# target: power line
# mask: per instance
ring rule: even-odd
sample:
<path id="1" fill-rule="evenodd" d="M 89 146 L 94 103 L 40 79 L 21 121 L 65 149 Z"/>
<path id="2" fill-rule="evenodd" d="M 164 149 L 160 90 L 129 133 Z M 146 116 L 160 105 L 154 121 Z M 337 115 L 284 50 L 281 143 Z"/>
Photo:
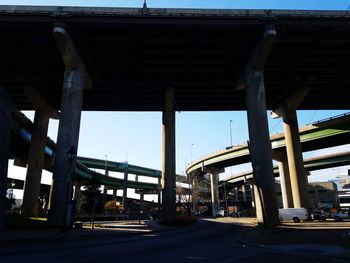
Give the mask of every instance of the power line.
<path id="1" fill-rule="evenodd" d="M 308 122 L 310 125 L 313 120 L 317 112 L 317 110 L 315 110 L 309 122 Z M 349 5 L 349 7 L 350 7 L 350 6 Z"/>
<path id="2" fill-rule="evenodd" d="M 269 133 L 272 134 L 270 133 L 274 133 L 273 132 L 282 121 L 282 117 L 276 125 L 275 123 L 275 126 L 271 129 Z"/>

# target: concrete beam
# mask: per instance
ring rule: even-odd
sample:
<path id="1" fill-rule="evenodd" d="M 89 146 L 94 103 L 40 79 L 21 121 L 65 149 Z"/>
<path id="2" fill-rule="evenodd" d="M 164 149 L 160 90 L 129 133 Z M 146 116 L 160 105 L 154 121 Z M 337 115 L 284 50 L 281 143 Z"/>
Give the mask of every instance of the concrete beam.
<path id="1" fill-rule="evenodd" d="M 287 93 L 282 96 L 280 104 L 275 106 L 272 111 L 271 113 L 271 117 L 274 118 L 278 118 L 282 117 L 290 111 L 296 110 L 307 95 L 309 91 L 309 85 L 314 78 L 310 77 L 306 79 L 299 79 L 292 83 L 288 89 Z"/>
<path id="2" fill-rule="evenodd" d="M 31 103 L 37 111 L 47 112 L 50 118 L 57 119 L 59 119 L 59 112 L 48 102 L 44 96 L 40 94 L 37 90 L 29 86 L 26 86 L 22 88 L 24 92 L 30 101 Z"/>
<path id="3" fill-rule="evenodd" d="M 79 55 L 71 38 L 64 28 L 64 26 L 56 25 L 53 30 L 53 34 L 56 41 L 57 46 L 61 54 L 63 61 L 65 65 L 65 71 L 72 71 L 77 70 L 84 73 L 84 84 L 85 82 L 84 88 L 89 89 L 93 88 L 93 83 Z"/>
<path id="4" fill-rule="evenodd" d="M 244 90 L 246 87 L 246 73 L 250 71 L 262 71 L 267 60 L 270 52 L 275 41 L 276 37 L 277 34 L 275 29 L 271 28 L 272 29 L 266 29 L 264 32 L 262 37 L 253 50 L 247 64 L 246 63 L 246 67 L 242 72 L 236 83 L 236 89 L 239 90 Z"/>

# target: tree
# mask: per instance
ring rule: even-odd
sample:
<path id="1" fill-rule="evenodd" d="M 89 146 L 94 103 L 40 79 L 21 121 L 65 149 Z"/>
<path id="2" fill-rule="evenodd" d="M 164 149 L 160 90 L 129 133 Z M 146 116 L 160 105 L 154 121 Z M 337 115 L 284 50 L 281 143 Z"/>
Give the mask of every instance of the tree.
<path id="1" fill-rule="evenodd" d="M 84 186 L 84 190 L 82 193 L 80 200 L 80 204 L 78 209 L 79 213 L 86 213 L 92 212 L 94 208 L 98 211 L 102 210 L 103 208 L 103 204 L 102 200 L 103 198 L 101 194 L 100 185 L 95 183 L 91 183 L 91 184 Z"/>
<path id="2" fill-rule="evenodd" d="M 194 206 L 201 200 L 207 200 L 209 191 L 204 177 L 199 175 L 194 175 L 192 174 L 187 176 L 183 182 L 177 182 L 176 193 L 177 197 L 177 201 L 186 212 L 188 216 L 191 216 L 191 212 L 192 208 L 195 212 L 196 208 Z"/>

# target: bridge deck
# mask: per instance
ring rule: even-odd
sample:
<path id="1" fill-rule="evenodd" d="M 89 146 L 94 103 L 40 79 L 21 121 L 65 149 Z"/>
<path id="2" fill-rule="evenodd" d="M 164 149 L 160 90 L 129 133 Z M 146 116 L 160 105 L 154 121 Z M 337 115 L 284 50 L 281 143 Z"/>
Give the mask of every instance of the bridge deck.
<path id="1" fill-rule="evenodd" d="M 307 125 L 299 129 L 300 139 L 303 152 L 315 150 L 329 147 L 347 144 L 349 143 L 350 123 L 350 115 L 347 114 L 333 119 L 329 119 L 325 121 L 315 123 L 311 125 Z M 187 167 L 186 172 L 187 174 L 196 170 L 200 170 L 203 166 L 210 167 L 223 168 L 244 163 L 250 162 L 251 158 L 247 144 L 243 144 L 232 148 L 228 148 L 208 155 L 196 160 Z M 272 149 L 276 151 L 285 151 L 285 142 L 284 133 L 271 136 L 270 138 Z"/>
<path id="2" fill-rule="evenodd" d="M 270 108 L 279 103 L 290 91 L 292 83 L 303 78 L 313 78 L 309 94 L 301 105 L 301 109 L 343 109 L 348 107 L 350 76 L 350 17 L 345 11 L 230 10 L 176 9 L 150 9 L 143 15 L 141 9 L 133 8 L 97 8 L 0 6 L 0 55 L 1 69 L 0 74 L 1 84 L 9 90 L 17 107 L 22 110 L 34 109 L 22 91 L 28 85 L 38 89 L 58 110 L 60 102 L 64 67 L 52 35 L 53 23 L 64 23 L 72 38 L 92 78 L 94 87 L 84 93 L 84 110 L 99 110 L 160 111 L 163 107 L 164 88 L 174 86 L 177 108 L 182 111 L 195 110 L 245 110 L 244 92 L 235 90 L 236 81 L 243 69 L 252 49 L 261 36 L 265 26 L 275 26 L 277 33 L 277 40 L 268 59 L 265 69 L 267 107 Z"/>

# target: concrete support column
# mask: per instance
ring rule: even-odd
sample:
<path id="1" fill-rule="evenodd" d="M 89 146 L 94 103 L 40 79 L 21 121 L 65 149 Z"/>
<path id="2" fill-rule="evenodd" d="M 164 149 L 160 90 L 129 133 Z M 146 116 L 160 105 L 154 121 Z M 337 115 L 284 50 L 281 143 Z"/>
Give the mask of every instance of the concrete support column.
<path id="1" fill-rule="evenodd" d="M 235 187 L 234 189 L 235 197 L 235 202 L 238 202 L 239 201 L 238 188 L 239 187 Z"/>
<path id="2" fill-rule="evenodd" d="M 162 193 L 161 188 L 162 182 L 161 178 L 158 178 L 159 191 L 158 194 L 158 204 L 161 204 L 161 197 Z"/>
<path id="3" fill-rule="evenodd" d="M 254 188 L 253 184 L 250 184 L 249 187 L 250 187 L 251 197 L 251 204 L 254 209 L 255 206 L 255 199 Z"/>
<path id="4" fill-rule="evenodd" d="M 80 181 L 75 181 L 74 184 L 74 191 L 73 200 L 75 200 L 76 204 L 76 212 L 78 211 L 80 204 L 81 188 L 82 185 Z"/>
<path id="5" fill-rule="evenodd" d="M 278 215 L 276 194 L 275 187 L 275 181 L 273 171 L 272 158 L 266 110 L 266 105 L 264 81 L 263 71 L 247 70 L 245 78 L 246 84 L 246 98 L 248 121 L 250 144 L 250 153 L 251 153 L 255 184 L 257 188 L 261 202 L 261 209 L 258 209 L 258 204 L 256 204 L 257 210 L 257 218 L 258 222 L 262 223 L 266 226 L 272 226 L 278 224 Z"/>
<path id="6" fill-rule="evenodd" d="M 5 221 L 6 199 L 7 180 L 8 168 L 8 164 L 10 145 L 10 134 L 12 118 L 11 114 L 12 110 L 12 101 L 8 93 L 0 86 L 0 147 L 0 231 L 5 228 Z"/>
<path id="7" fill-rule="evenodd" d="M 140 204 L 141 210 L 143 210 L 144 204 L 144 194 L 141 190 L 140 195 Z"/>
<path id="8" fill-rule="evenodd" d="M 299 134 L 298 124 L 296 110 L 290 110 L 283 115 L 284 129 L 288 162 L 289 171 L 293 196 L 293 202 L 295 208 L 305 207 L 306 208 L 310 208 L 310 205 L 307 188 L 307 177 L 304 168 L 302 152 Z"/>
<path id="9" fill-rule="evenodd" d="M 69 198 L 68 193 L 70 193 L 72 188 L 71 176 L 75 167 L 75 160 L 70 160 L 69 152 L 76 151 L 77 153 L 83 95 L 83 88 L 92 88 L 92 82 L 70 36 L 62 26 L 55 26 L 53 30 L 53 34 L 58 48 L 61 54 L 65 67 L 64 81 L 62 91 L 61 110 L 56 149 L 55 156 L 55 163 L 53 173 L 53 179 L 50 196 L 49 224 L 53 226 L 66 225 L 65 218 L 67 206 L 67 202 Z"/>
<path id="10" fill-rule="evenodd" d="M 113 198 L 116 198 L 117 196 L 117 189 L 114 188 L 113 191 Z"/>
<path id="11" fill-rule="evenodd" d="M 291 189 L 290 178 L 288 167 L 288 163 L 287 158 L 285 161 L 279 162 L 278 163 L 280 179 L 281 188 L 281 192 L 282 198 L 283 208 L 292 208 L 293 206 L 293 198 Z"/>
<path id="12" fill-rule="evenodd" d="M 124 172 L 123 191 L 123 196 L 122 201 L 124 211 L 126 208 L 127 210 L 127 188 L 128 176 L 128 172 L 126 169 Z M 137 176 L 136 177 L 137 179 Z"/>
<path id="13" fill-rule="evenodd" d="M 26 216 L 34 216 L 34 217 L 38 215 L 38 208 L 39 204 L 38 199 L 40 194 L 40 190 L 42 171 L 44 164 L 45 150 L 49 120 L 49 111 L 37 110 L 35 113 L 34 122 L 28 157 L 28 163 L 26 177 L 24 186 L 24 190 L 22 202 L 21 213 Z"/>
<path id="14" fill-rule="evenodd" d="M 80 124 L 82 104 L 84 83 L 84 73 L 78 70 L 66 70 L 64 78 L 64 82 L 62 94 L 61 111 L 61 115 L 58 132 L 57 145 L 55 155 L 55 163 L 53 173 L 53 178 L 51 196 L 50 200 L 49 223 L 54 226 L 58 226 L 62 224 L 64 218 L 67 192 L 72 188 L 71 175 L 76 163 L 69 161 L 68 151 L 73 147 L 76 151 L 78 148 L 78 144 Z"/>
<path id="15" fill-rule="evenodd" d="M 211 187 L 211 191 L 212 209 L 212 216 L 215 217 L 216 217 L 220 209 L 219 197 L 218 186 L 218 173 L 212 172 L 210 173 Z"/>
<path id="16" fill-rule="evenodd" d="M 246 185 L 242 185 L 243 200 L 245 203 L 247 200 L 246 189 Z"/>
<path id="17" fill-rule="evenodd" d="M 162 159 L 162 203 L 163 217 L 162 219 L 164 223 L 174 223 L 176 219 L 176 191 L 175 158 L 175 121 L 174 98 L 174 88 L 167 88 L 165 96 L 165 105 L 162 118 L 163 127 L 162 128 L 162 132 L 163 136 L 162 141 L 163 146 Z"/>

